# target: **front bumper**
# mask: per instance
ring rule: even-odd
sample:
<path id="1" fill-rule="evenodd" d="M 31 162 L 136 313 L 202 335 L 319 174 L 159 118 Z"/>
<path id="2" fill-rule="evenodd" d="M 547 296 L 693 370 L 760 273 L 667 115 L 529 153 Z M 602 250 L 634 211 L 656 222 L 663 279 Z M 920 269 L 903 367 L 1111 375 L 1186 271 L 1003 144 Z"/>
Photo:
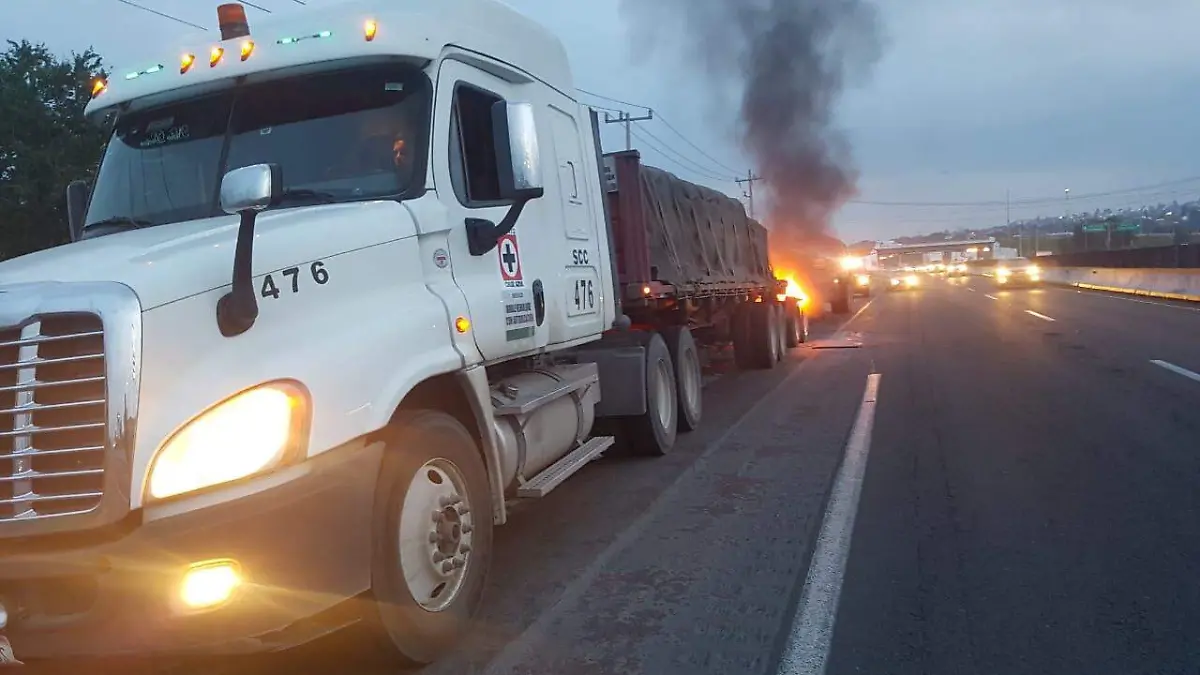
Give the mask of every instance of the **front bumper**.
<path id="1" fill-rule="evenodd" d="M 245 653 L 283 648 L 310 639 L 321 632 L 311 625 L 370 588 L 371 515 L 382 448 L 356 442 L 265 477 L 146 509 L 132 531 L 112 541 L 75 545 L 70 541 L 38 542 L 0 556 L 0 597 L 10 616 L 7 632 L 19 660 L 99 656 Z M 240 563 L 247 582 L 229 604 L 204 614 L 181 615 L 172 608 L 183 573 L 194 562 L 230 558 Z"/>

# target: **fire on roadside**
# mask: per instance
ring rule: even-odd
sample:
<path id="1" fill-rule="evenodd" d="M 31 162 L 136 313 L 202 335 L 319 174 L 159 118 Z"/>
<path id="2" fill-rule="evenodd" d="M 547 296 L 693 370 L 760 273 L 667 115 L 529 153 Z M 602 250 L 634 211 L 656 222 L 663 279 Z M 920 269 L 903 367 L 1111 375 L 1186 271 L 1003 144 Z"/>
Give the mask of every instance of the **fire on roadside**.
<path id="1" fill-rule="evenodd" d="M 786 282 L 786 287 L 783 293 L 779 294 L 777 300 L 782 301 L 791 298 L 796 299 L 799 306 L 803 307 L 807 304 L 809 297 L 804 291 L 795 273 L 784 271 L 776 271 L 776 278 Z"/>

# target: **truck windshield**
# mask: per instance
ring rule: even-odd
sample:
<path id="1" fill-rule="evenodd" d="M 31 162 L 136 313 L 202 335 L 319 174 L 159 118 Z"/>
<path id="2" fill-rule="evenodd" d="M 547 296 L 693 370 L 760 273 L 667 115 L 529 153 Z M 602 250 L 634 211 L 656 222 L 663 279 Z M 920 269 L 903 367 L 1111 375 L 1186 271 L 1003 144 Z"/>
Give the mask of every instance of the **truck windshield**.
<path id="1" fill-rule="evenodd" d="M 228 170 L 259 163 L 276 163 L 281 166 L 285 195 L 284 207 L 315 203 L 410 196 L 423 191 L 431 85 L 425 75 L 412 67 L 389 65 L 297 77 L 241 87 L 232 91 L 126 115 L 118 120 L 99 171 L 86 222 L 88 228 L 101 224 L 143 227 L 220 215 L 219 181 Z"/>

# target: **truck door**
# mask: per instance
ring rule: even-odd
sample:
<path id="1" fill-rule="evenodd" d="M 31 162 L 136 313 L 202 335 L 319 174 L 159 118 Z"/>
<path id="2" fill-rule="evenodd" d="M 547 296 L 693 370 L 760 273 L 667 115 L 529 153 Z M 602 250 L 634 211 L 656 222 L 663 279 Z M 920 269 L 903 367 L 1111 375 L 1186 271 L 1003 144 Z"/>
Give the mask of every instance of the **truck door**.
<path id="1" fill-rule="evenodd" d="M 564 343 L 601 333 L 605 329 L 603 303 L 607 301 L 608 289 L 601 281 L 600 266 L 607 263 L 602 257 L 600 245 L 602 215 L 596 212 L 596 200 L 599 194 L 599 179 L 594 160 L 587 163 L 579 121 L 580 106 L 566 97 L 556 96 L 554 102 L 546 108 L 547 129 L 540 136 L 549 139 L 555 162 L 558 190 L 555 196 L 549 191 L 551 179 L 547 178 L 546 201 L 562 224 L 557 260 L 562 269 L 558 296 L 550 302 L 550 340 L 552 344 Z M 590 141 L 587 150 L 594 154 Z"/>
<path id="2" fill-rule="evenodd" d="M 475 342 L 485 360 L 491 361 L 539 350 L 547 345 L 551 334 L 546 307 L 562 269 L 557 258 L 562 238 L 550 208 L 557 208 L 553 178 L 553 150 L 548 140 L 540 143 L 546 184 L 545 197 L 528 202 L 515 228 L 492 250 L 481 256 L 471 256 L 467 245 L 466 224 L 470 218 L 499 223 L 510 208 L 510 203 L 500 200 L 491 112 L 493 104 L 500 101 L 532 101 L 538 84 L 516 84 L 462 62 L 446 58 L 439 68 L 431 155 L 434 165 L 434 182 L 441 203 L 446 206 L 451 226 L 451 262 L 455 280 L 466 296 Z M 539 132 L 545 123 L 539 110 Z"/>

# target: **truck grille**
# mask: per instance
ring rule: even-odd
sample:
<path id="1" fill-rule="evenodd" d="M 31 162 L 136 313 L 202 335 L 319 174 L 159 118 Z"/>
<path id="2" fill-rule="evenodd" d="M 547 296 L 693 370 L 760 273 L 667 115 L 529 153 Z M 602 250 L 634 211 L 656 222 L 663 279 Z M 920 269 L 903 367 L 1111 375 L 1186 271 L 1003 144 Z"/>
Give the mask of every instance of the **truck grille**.
<path id="1" fill-rule="evenodd" d="M 58 313 L 43 315 L 18 327 L 0 328 L 0 521 L 45 519 L 89 513 L 99 508 L 105 489 L 106 393 L 106 372 L 104 331 L 101 316 L 89 313 Z"/>

